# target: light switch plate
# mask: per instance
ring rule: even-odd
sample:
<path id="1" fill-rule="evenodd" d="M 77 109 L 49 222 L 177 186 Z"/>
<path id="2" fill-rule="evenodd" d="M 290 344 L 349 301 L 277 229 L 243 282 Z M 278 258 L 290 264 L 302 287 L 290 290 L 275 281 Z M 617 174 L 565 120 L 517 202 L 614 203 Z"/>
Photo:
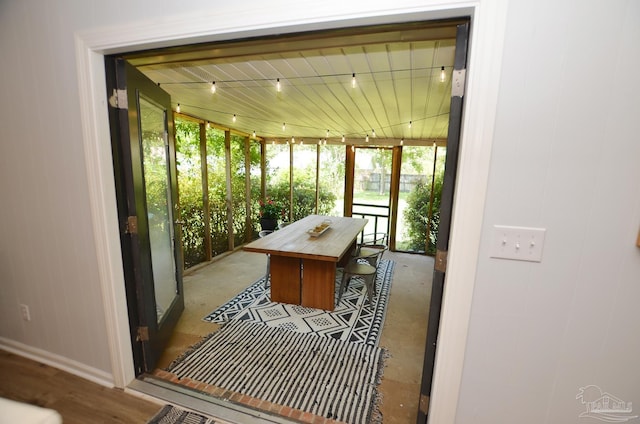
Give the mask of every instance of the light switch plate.
<path id="1" fill-rule="evenodd" d="M 546 229 L 495 225 L 493 232 L 493 242 L 491 252 L 491 257 L 496 258 L 537 262 L 541 262 Z"/>

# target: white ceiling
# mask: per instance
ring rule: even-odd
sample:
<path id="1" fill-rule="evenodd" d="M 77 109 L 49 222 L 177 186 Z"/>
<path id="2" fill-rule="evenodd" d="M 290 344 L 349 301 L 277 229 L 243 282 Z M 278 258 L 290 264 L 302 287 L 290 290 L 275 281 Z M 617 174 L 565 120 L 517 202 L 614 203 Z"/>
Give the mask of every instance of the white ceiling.
<path id="1" fill-rule="evenodd" d="M 331 142 L 339 142 L 343 134 L 350 143 L 364 144 L 366 135 L 373 144 L 398 144 L 400 140 L 422 142 L 447 139 L 452 68 L 455 48 L 451 24 L 425 27 L 422 23 L 416 27 L 368 28 L 364 31 L 344 30 L 340 33 L 311 34 L 189 47 L 157 52 L 146 52 L 128 58 L 135 66 L 171 95 L 174 110 L 179 102 L 181 112 L 247 134 L 255 133 L 269 142 L 273 140 L 282 141 L 295 137 L 296 142 L 315 142 L 326 138 Z M 446 73 L 445 81 L 441 83 L 440 76 L 443 65 Z M 357 86 L 352 88 L 352 76 L 355 72 Z M 277 78 L 281 85 L 281 92 L 276 91 Z M 214 80 L 217 92 L 210 92 Z"/>

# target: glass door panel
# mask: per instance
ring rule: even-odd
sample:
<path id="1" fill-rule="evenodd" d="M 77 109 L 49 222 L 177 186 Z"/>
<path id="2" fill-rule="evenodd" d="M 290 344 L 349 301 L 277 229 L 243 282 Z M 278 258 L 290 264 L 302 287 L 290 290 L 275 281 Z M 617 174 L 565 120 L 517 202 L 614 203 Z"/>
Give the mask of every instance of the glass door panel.
<path id="1" fill-rule="evenodd" d="M 136 375 L 151 371 L 157 363 L 184 309 L 184 300 L 182 286 L 182 257 L 179 242 L 179 231 L 173 214 L 179 214 L 177 203 L 177 185 L 171 96 L 124 60 L 116 57 L 106 57 L 107 92 L 126 94 L 125 107 L 110 103 L 109 118 L 111 126 L 112 148 L 118 217 L 121 230 L 120 236 L 132 349 Z"/>
<path id="2" fill-rule="evenodd" d="M 140 122 L 142 150 L 143 176 L 145 187 L 153 281 L 156 304 L 157 321 L 160 322 L 174 300 L 178 292 L 174 251 L 173 216 L 169 164 L 169 154 L 165 128 L 166 117 L 164 109 L 147 100 L 141 96 L 139 101 L 140 109 Z"/>

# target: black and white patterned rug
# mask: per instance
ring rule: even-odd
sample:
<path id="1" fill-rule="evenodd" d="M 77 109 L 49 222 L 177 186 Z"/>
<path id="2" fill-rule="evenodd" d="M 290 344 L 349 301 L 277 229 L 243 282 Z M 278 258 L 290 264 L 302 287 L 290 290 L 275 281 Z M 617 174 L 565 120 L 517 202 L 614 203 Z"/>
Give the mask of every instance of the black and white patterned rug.
<path id="1" fill-rule="evenodd" d="M 147 422 L 147 424 L 214 424 L 217 422 L 212 418 L 206 417 L 198 413 L 188 411 L 172 405 L 165 405 L 152 419 Z"/>
<path id="2" fill-rule="evenodd" d="M 386 350 L 374 346 L 348 342 L 270 327 L 256 323 L 231 320 L 171 364 L 166 371 L 174 375 L 178 384 L 183 380 L 192 383 L 200 383 L 268 402 L 345 423 L 378 423 L 382 421 L 378 407 L 379 399 L 377 390 L 386 356 Z"/>
<path id="3" fill-rule="evenodd" d="M 373 300 L 373 304 L 369 305 L 366 289 L 363 281 L 358 278 L 353 278 L 339 305 L 333 311 L 329 311 L 282 303 L 271 302 L 269 288 L 264 289 L 264 278 L 259 279 L 233 298 L 202 319 L 207 322 L 224 323 L 233 320 L 264 324 L 269 327 L 280 328 L 300 333 L 308 333 L 354 343 L 360 343 L 373 346 L 377 345 L 385 318 L 394 265 L 393 261 L 383 259 L 379 265 L 376 277 L 377 296 Z M 337 297 L 342 274 L 339 270 L 336 277 L 336 297 Z"/>

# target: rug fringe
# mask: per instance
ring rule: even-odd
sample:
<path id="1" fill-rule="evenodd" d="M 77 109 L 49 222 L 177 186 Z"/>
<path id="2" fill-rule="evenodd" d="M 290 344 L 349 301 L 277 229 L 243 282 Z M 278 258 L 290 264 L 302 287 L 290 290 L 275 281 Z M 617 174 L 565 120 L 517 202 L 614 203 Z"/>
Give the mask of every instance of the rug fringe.
<path id="1" fill-rule="evenodd" d="M 374 392 L 372 401 L 369 412 L 369 418 L 367 422 L 373 424 L 382 424 L 383 420 L 383 415 L 380 408 L 383 402 L 383 396 L 379 390 L 379 386 L 381 383 L 388 360 L 391 356 L 391 354 L 387 348 L 380 348 L 380 358 L 377 371 L 376 371 Z"/>
<path id="2" fill-rule="evenodd" d="M 185 360 L 187 356 L 188 356 L 195 350 L 199 348 L 218 332 L 224 327 L 227 323 L 221 325 L 218 329 L 207 335 L 202 337 L 202 339 L 190 346 L 182 353 L 171 362 L 163 371 L 172 372 L 172 369 Z"/>

